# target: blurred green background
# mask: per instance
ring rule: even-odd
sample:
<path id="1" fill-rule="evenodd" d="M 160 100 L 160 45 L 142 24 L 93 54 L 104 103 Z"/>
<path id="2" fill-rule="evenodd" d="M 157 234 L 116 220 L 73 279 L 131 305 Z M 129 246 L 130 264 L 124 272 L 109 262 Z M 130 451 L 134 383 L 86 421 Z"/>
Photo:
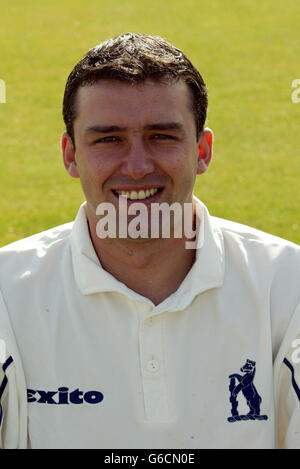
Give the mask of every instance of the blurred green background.
<path id="1" fill-rule="evenodd" d="M 0 105 L 0 246 L 29 235 L 72 220 L 76 215 L 80 203 L 84 200 L 79 181 L 69 177 L 62 164 L 60 140 L 64 128 L 61 112 L 62 98 L 67 77 L 73 67 L 90 48 L 108 38 L 129 31 L 160 35 L 184 51 L 198 68 L 206 81 L 209 93 L 209 108 L 207 125 L 213 129 L 215 137 L 213 162 L 205 175 L 198 177 L 195 192 L 208 207 L 211 214 L 246 224 L 285 238 L 300 244 L 300 186 L 299 182 L 300 170 L 300 104 L 294 104 L 291 99 L 293 79 L 300 78 L 300 41 L 299 32 L 300 2 L 296 0 L 182 0 L 118 1 L 90 0 L 86 3 L 78 0 L 52 0 L 48 2 L 33 0 L 0 1 L 0 78 L 6 82 L 7 103 Z"/>

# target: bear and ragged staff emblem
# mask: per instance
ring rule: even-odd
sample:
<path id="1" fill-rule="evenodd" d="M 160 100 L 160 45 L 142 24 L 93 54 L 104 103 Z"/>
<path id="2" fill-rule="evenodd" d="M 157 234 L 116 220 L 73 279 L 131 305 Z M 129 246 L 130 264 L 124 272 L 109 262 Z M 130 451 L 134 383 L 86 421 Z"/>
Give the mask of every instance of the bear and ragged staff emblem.
<path id="1" fill-rule="evenodd" d="M 229 385 L 231 409 L 232 416 L 228 418 L 228 422 L 233 422 L 243 420 L 266 420 L 268 419 L 267 415 L 260 415 L 260 407 L 262 399 L 253 383 L 256 369 L 256 362 L 251 360 L 247 359 L 245 365 L 239 370 L 245 374 L 241 375 L 236 373 L 229 375 L 230 384 Z M 237 396 L 241 391 L 246 400 L 249 410 L 248 414 L 244 415 L 239 415 L 238 408 L 238 403 Z"/>

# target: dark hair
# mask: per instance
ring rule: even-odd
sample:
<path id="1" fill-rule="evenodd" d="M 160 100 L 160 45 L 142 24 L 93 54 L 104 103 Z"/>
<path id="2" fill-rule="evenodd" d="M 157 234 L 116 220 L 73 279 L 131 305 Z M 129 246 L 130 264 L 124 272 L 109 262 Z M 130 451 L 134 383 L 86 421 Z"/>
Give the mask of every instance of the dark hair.
<path id="1" fill-rule="evenodd" d="M 200 74 L 183 52 L 176 48 L 161 37 L 143 34 L 127 33 L 104 42 L 90 49 L 87 53 L 74 68 L 68 78 L 64 94 L 63 105 L 63 116 L 67 131 L 75 147 L 73 123 L 76 117 L 76 94 L 79 87 L 93 84 L 102 79 L 109 79 L 132 83 L 140 83 L 148 79 L 164 83 L 168 83 L 182 79 L 188 86 L 191 92 L 192 100 L 192 110 L 195 117 L 197 138 L 203 129 L 206 118 L 207 108 L 207 93 L 206 86 Z"/>

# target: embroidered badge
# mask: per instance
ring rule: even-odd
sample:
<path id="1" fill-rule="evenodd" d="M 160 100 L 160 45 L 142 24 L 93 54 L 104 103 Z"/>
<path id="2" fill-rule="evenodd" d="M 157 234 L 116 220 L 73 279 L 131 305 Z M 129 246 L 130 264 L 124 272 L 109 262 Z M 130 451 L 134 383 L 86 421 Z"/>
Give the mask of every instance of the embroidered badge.
<path id="1" fill-rule="evenodd" d="M 256 362 L 248 359 L 240 371 L 245 374 L 241 375 L 236 373 L 229 375 L 229 384 L 231 411 L 232 416 L 228 418 L 228 422 L 233 422 L 243 420 L 266 420 L 268 419 L 267 415 L 260 415 L 260 407 L 262 399 L 253 383 L 256 369 Z M 236 396 L 241 392 L 244 397 L 249 408 L 249 412 L 245 415 L 239 415 L 238 408 L 239 403 Z"/>

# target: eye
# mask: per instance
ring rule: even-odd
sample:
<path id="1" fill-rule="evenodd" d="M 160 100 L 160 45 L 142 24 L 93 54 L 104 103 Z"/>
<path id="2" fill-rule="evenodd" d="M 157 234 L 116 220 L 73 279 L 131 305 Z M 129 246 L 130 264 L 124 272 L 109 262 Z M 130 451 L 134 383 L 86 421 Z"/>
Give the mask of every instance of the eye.
<path id="1" fill-rule="evenodd" d="M 154 140 L 160 139 L 159 140 L 171 139 L 174 140 L 174 137 L 172 135 L 166 134 L 156 134 L 152 135 L 152 137 Z"/>
<path id="2" fill-rule="evenodd" d="M 119 138 L 115 136 L 107 136 L 96 140 L 94 143 L 113 143 L 120 140 L 119 139 Z"/>

